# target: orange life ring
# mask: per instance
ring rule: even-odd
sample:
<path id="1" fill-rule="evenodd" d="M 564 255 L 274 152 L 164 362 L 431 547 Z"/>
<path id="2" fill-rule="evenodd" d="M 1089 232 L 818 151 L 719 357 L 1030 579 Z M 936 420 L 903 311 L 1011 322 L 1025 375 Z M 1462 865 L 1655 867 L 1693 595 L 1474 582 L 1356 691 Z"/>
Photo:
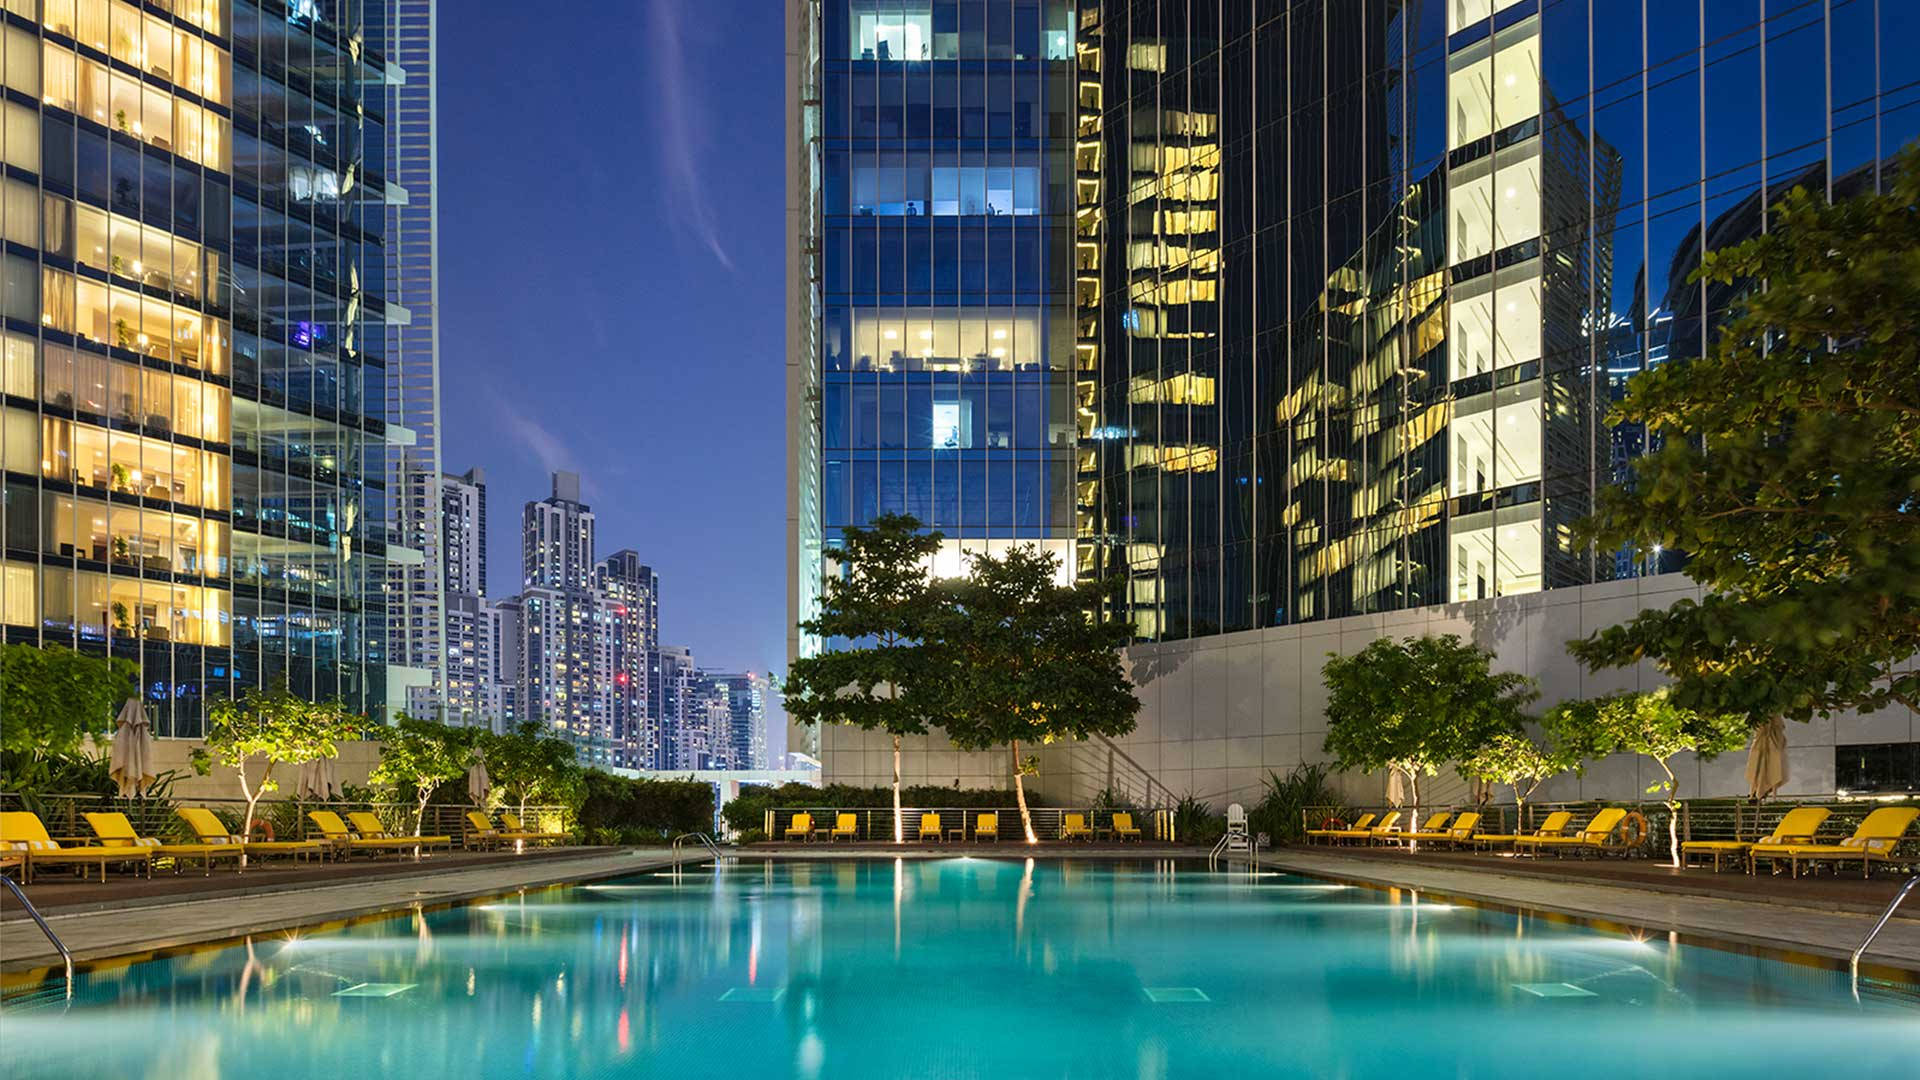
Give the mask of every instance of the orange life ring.
<path id="1" fill-rule="evenodd" d="M 1337 817 L 1329 816 L 1320 823 L 1319 828 L 1323 830 L 1343 830 L 1348 828 L 1348 823 Z"/>
<path id="2" fill-rule="evenodd" d="M 1622 846 L 1630 849 L 1639 847 L 1644 844 L 1649 833 L 1649 824 L 1645 816 L 1638 811 L 1631 811 L 1623 818 L 1617 829 L 1622 838 Z"/>
<path id="3" fill-rule="evenodd" d="M 272 843 L 275 839 L 275 829 L 271 822 L 264 819 L 255 818 L 250 821 L 247 831 L 247 840 L 257 839 L 254 835 L 256 830 L 262 834 L 258 839 Z"/>

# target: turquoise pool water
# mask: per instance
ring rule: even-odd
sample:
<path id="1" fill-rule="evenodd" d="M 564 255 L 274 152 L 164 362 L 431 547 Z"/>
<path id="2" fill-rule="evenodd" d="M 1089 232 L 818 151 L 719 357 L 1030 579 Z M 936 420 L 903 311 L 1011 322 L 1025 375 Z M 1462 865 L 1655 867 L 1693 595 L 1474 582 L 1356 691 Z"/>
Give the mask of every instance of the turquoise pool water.
<path id="1" fill-rule="evenodd" d="M 1892 1076 L 1920 1076 L 1920 998 L 1871 988 L 1856 1001 L 1844 974 L 1730 952 L 1606 934 L 1559 922 L 1272 873 L 1211 872 L 1196 864 L 959 859 L 742 864 L 572 888 L 166 958 L 83 975 L 70 1007 L 21 1001 L 0 1009 L 0 1077 L 616 1077 L 1174 1077 L 1305 1076 L 1386 1077 Z"/>

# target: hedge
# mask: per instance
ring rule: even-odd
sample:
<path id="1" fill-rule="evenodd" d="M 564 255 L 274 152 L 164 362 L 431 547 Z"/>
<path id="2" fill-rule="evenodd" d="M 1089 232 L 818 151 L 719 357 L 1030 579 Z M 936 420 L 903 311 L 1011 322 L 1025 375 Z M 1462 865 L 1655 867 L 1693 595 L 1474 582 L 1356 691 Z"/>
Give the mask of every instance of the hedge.
<path id="1" fill-rule="evenodd" d="M 739 795 L 724 806 L 721 813 L 729 828 L 737 832 L 762 828 L 766 810 L 779 808 L 891 809 L 893 803 L 891 786 L 860 787 L 836 784 L 822 786 L 794 782 L 781 785 L 743 787 Z M 901 806 L 916 808 L 1009 808 L 1017 805 L 1012 789 L 972 789 L 922 785 L 902 787 Z M 1027 800 L 1029 806 L 1045 806 L 1044 802 L 1029 792 Z"/>
<path id="2" fill-rule="evenodd" d="M 583 773 L 583 796 L 578 815 L 578 826 L 586 835 L 608 830 L 619 834 L 642 831 L 670 834 L 712 831 L 716 791 L 709 782 L 693 780 L 628 779 L 594 769 Z"/>

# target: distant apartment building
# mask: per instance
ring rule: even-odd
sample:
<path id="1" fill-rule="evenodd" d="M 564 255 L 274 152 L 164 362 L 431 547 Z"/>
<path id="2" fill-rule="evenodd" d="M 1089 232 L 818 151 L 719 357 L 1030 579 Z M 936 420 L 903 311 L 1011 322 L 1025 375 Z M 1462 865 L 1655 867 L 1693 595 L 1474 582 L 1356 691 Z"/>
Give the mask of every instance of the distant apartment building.
<path id="1" fill-rule="evenodd" d="M 601 603 L 595 586 L 594 513 L 580 498 L 580 476 L 570 472 L 555 472 L 550 497 L 526 504 L 523 513 L 523 590 L 519 597 L 519 717 L 539 721 L 555 734 L 575 743 L 583 763 L 612 764 L 615 756 L 611 722 L 612 702 L 608 681 L 601 677 L 610 665 Z"/>
<path id="2" fill-rule="evenodd" d="M 651 652 L 658 648 L 658 576 L 633 550 L 622 550 L 597 563 L 595 577 L 606 641 L 601 649 L 608 663 L 605 675 L 610 702 L 610 719 L 614 764 L 632 768 L 648 768 L 659 758 L 658 728 L 649 712 L 649 672 Z"/>
<path id="3" fill-rule="evenodd" d="M 698 678 L 700 699 L 706 704 L 705 716 L 711 730 L 708 744 L 711 761 L 703 767 L 740 770 L 768 768 L 766 744 L 766 703 L 770 688 L 767 675 L 755 672 L 719 672 L 702 670 Z"/>

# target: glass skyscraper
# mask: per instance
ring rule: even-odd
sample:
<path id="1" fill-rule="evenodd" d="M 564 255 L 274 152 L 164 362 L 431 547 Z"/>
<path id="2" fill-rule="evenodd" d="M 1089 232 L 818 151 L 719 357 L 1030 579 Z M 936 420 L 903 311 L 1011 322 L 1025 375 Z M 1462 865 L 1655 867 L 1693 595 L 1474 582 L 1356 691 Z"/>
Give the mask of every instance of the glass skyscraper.
<path id="1" fill-rule="evenodd" d="M 1213 799 L 1253 796 L 1264 771 L 1322 759 L 1320 663 L 1381 633 L 1459 632 L 1500 653 L 1502 665 L 1540 678 L 1547 701 L 1617 687 L 1579 672 L 1562 643 L 1691 590 L 1675 552 L 1637 558 L 1580 545 L 1573 531 L 1601 486 L 1627 477 L 1647 434 L 1604 422 L 1634 372 L 1701 353 L 1738 292 L 1687 281 L 1703 253 L 1767 230 L 1770 205 L 1796 183 L 1838 197 L 1884 185 L 1891 155 L 1920 132 L 1920 7 L 1866 0 L 1077 0 L 1062 23 L 1071 84 L 1072 134 L 1040 149 L 1069 204 L 1037 259 L 1070 274 L 1064 339 L 1047 338 L 1047 359 L 1067 374 L 1075 574 L 1123 577 L 1144 713 L 1122 750 L 1163 788 Z M 893 378 L 862 371 L 861 304 L 834 283 L 867 280 L 851 238 L 869 229 L 883 270 L 887 224 L 917 225 L 912 191 L 885 187 L 867 210 L 856 168 L 890 165 L 891 141 L 864 140 L 859 118 L 942 121 L 942 91 L 916 97 L 918 72 L 942 67 L 868 45 L 846 2 L 828 3 L 815 39 L 792 33 L 794 240 L 793 336 L 795 611 L 803 617 L 818 580 L 817 544 L 864 507 L 825 481 L 817 514 L 806 486 L 857 442 L 834 402 L 833 381 Z M 853 734 L 836 734 L 822 752 L 828 781 L 885 782 L 889 761 Z M 1112 773 L 1080 771 L 1068 747 L 1042 754 L 1041 790 L 1061 799 L 1093 794 Z M 911 27 L 927 11 L 939 57 L 942 8 L 957 8 L 960 25 L 1006 5 L 891 3 L 874 25 Z M 1920 738 L 1914 717 L 1836 719 L 1836 745 Z M 960 774 L 1003 785 L 1006 768 L 956 757 Z M 1816 788 L 1833 754 L 1795 746 Z M 987 302 L 980 283 L 962 279 L 956 309 Z M 843 317 L 855 365 L 836 362 Z"/>
<path id="2" fill-rule="evenodd" d="M 1071 0 L 831 0 L 795 9 L 790 21 L 799 73 L 809 86 L 794 123 L 808 134 L 798 147 L 808 203 L 793 225 L 805 248 L 794 340 L 796 560 L 796 612 L 803 618 L 820 577 L 820 550 L 841 530 L 889 512 L 911 514 L 950 538 L 938 561 L 944 572 L 961 570 L 963 550 L 991 550 L 1015 540 L 1041 544 L 1071 568 L 1074 328 L 1071 309 L 1072 135 L 1074 120 Z"/>
<path id="3" fill-rule="evenodd" d="M 381 251 L 385 169 L 381 103 L 389 66 L 364 31 L 383 20 L 376 2 L 304 0 L 262 6 L 246 0 L 5 0 L 5 144 L 4 508 L 0 611 L 7 639 L 114 654 L 136 660 L 160 735 L 197 735 L 206 699 L 282 677 L 302 696 L 334 696 L 377 717 L 384 711 L 385 493 L 374 462 L 386 437 L 381 343 L 388 318 Z"/>

